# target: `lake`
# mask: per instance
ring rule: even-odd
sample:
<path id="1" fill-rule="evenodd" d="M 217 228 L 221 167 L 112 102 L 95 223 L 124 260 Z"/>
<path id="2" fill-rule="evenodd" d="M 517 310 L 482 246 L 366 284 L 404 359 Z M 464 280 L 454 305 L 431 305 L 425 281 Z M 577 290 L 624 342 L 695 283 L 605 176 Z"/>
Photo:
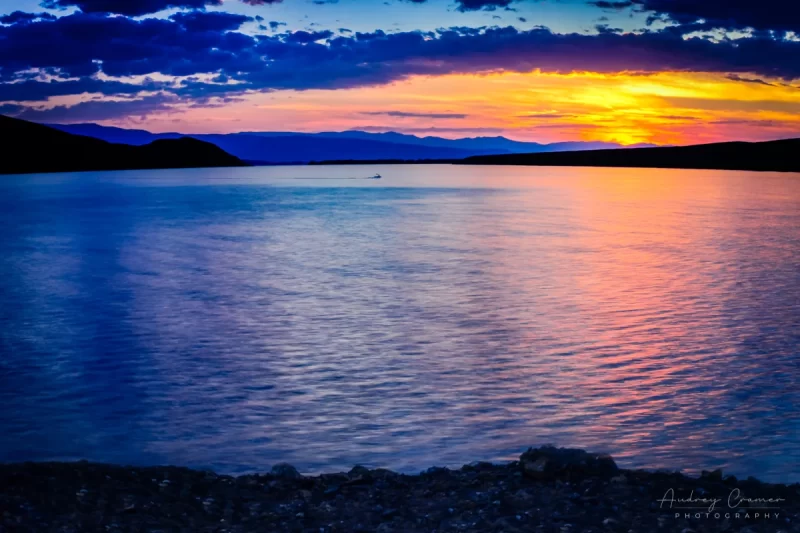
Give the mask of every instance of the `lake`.
<path id="1" fill-rule="evenodd" d="M 512 461 L 527 447 L 551 444 L 611 453 L 622 467 L 678 469 L 691 474 L 721 466 L 728 473 L 771 481 L 800 481 L 800 174 L 640 169 L 408 166 L 277 167 L 113 172 L 0 177 L 0 461 L 85 459 L 128 464 L 177 464 L 229 473 L 262 471 L 283 460 L 309 473 L 347 470 L 355 464 L 413 472 L 435 465 L 456 467 L 475 460 Z M 354 179 L 380 172 L 382 180 Z"/>

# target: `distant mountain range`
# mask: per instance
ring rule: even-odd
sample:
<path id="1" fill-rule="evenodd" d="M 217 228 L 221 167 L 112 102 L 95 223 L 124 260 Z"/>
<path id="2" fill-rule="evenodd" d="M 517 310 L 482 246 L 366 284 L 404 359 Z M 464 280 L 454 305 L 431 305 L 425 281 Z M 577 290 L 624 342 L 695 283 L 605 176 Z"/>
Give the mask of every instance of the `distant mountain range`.
<path id="1" fill-rule="evenodd" d="M 549 144 L 516 141 L 501 137 L 484 137 L 453 139 L 429 136 L 421 137 L 393 132 L 383 133 L 372 133 L 361 131 L 306 133 L 282 132 L 246 132 L 227 134 L 192 134 L 192 138 L 212 143 L 234 156 L 255 164 L 285 164 L 329 160 L 406 160 L 461 159 L 472 156 L 602 149 L 614 149 L 624 147 L 615 143 L 595 142 L 568 142 Z M 157 140 L 181 138 L 186 135 L 177 132 L 153 133 L 143 130 L 109 127 L 91 124 L 49 124 L 49 126 L 70 133 L 92 137 L 110 142 L 137 145 L 143 145 Z"/>
<path id="2" fill-rule="evenodd" d="M 729 142 L 677 147 L 637 148 L 625 150 L 597 150 L 563 153 L 539 153 L 483 156 L 472 157 L 455 162 L 459 164 L 494 165 L 572 166 L 704 169 L 800 172 L 800 138 L 760 142 Z"/>
<path id="3" fill-rule="evenodd" d="M 220 167 L 248 166 L 244 162 L 210 143 L 187 137 L 171 139 L 158 139 L 147 144 L 136 146 L 112 143 L 96 138 L 72 134 L 39 124 L 0 115 L 0 131 L 3 135 L 3 152 L 0 158 L 0 174 L 12 174 L 79 171 L 173 168 Z"/>
<path id="4" fill-rule="evenodd" d="M 800 172 L 800 138 L 753 143 L 732 142 L 676 147 L 649 147 L 614 149 L 576 150 L 582 147 L 608 146 L 608 143 L 564 143 L 545 145 L 512 141 L 503 137 L 458 139 L 452 140 L 435 137 L 419 137 L 395 133 L 375 134 L 357 131 L 304 134 L 277 132 L 253 132 L 222 135 L 199 135 L 200 140 L 175 133 L 154 134 L 143 130 L 131 130 L 88 124 L 47 126 L 0 115 L 0 130 L 3 134 L 3 154 L 0 158 L 0 174 L 101 170 L 248 166 L 244 159 L 277 163 L 293 163 L 354 164 L 380 161 L 386 163 L 445 163 L 491 165 L 580 166 L 746 170 Z M 526 153 L 509 153 L 510 150 L 526 150 Z"/>

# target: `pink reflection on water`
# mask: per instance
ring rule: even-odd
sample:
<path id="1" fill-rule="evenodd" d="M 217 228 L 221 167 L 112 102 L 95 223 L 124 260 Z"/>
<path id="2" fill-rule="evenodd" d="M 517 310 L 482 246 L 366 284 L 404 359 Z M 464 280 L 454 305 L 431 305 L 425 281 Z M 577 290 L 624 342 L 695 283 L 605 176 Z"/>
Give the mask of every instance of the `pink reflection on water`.
<path id="1" fill-rule="evenodd" d="M 0 391 L 0 398 L 18 418 L 5 431 L 41 445 L 10 451 L 24 458 L 64 458 L 80 448 L 97 461 L 177 463 L 233 471 L 259 470 L 266 464 L 289 460 L 305 471 L 337 471 L 359 463 L 414 471 L 435 464 L 459 465 L 475 459 L 513 459 L 525 447 L 548 443 L 611 452 L 626 466 L 698 469 L 724 466 L 738 475 L 755 474 L 775 480 L 796 478 L 800 455 L 797 352 L 800 310 L 800 180 L 791 175 L 699 171 L 434 166 L 292 167 L 61 176 L 55 181 L 33 176 L 0 211 L 1 220 L 8 228 L 1 284 L 4 308 L 20 310 L 5 327 L 13 352 L 3 361 L 27 387 Z M 379 172 L 384 180 L 330 179 Z"/>

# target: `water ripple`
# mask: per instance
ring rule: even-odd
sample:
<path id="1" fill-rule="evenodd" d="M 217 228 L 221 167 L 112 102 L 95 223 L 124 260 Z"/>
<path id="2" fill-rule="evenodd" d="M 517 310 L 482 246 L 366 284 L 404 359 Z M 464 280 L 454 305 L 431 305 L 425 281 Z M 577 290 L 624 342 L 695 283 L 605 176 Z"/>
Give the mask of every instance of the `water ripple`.
<path id="1" fill-rule="evenodd" d="M 260 470 L 286 460 L 309 472 L 341 470 L 358 463 L 410 471 L 471 461 L 512 459 L 526 446 L 550 443 L 610 452 L 624 465 L 696 471 L 715 467 L 776 481 L 800 481 L 800 180 L 794 175 L 699 171 L 400 166 L 377 169 L 385 180 L 369 182 L 330 179 L 365 169 L 313 167 L 107 173 L 5 177 L 0 185 L 0 403 L 0 460 L 88 459 L 139 464 L 172 463 L 235 472 Z"/>

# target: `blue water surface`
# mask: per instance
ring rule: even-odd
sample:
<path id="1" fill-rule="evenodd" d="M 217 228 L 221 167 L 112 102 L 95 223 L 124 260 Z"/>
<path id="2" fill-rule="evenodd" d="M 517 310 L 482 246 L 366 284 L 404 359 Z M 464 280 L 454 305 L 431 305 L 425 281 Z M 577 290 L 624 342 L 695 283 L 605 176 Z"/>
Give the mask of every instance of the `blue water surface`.
<path id="1" fill-rule="evenodd" d="M 527 447 L 549 443 L 612 453 L 622 466 L 697 470 L 714 468 L 773 481 L 800 481 L 800 174 L 709 171 L 433 166 L 277 167 L 0 176 L 0 461 L 85 459 L 130 464 L 176 464 L 234 473 L 264 470 L 284 460 L 306 472 L 337 471 L 361 464 L 414 472 L 432 465 L 456 466 L 476 460 L 509 461 Z M 354 179 L 378 173 L 382 180 Z"/>

